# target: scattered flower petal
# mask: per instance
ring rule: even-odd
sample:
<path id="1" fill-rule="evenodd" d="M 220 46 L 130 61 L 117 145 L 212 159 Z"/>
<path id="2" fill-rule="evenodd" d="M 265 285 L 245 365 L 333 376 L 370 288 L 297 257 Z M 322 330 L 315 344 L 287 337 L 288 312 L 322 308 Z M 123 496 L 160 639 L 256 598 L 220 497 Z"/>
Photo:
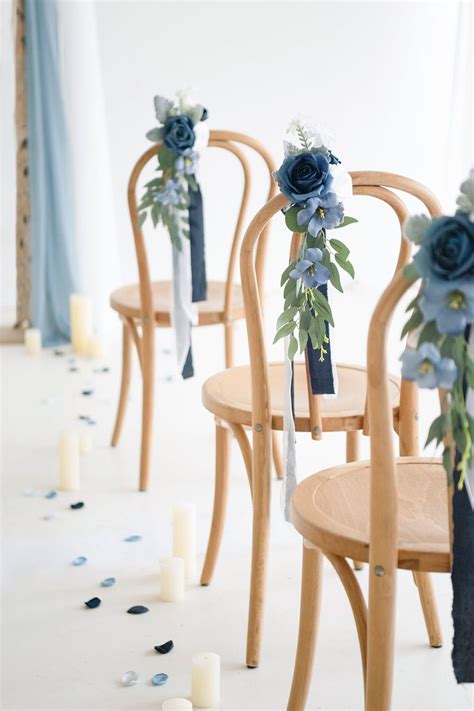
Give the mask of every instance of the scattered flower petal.
<path id="1" fill-rule="evenodd" d="M 88 418 L 87 420 L 87 424 L 91 426 L 94 426 L 96 423 L 96 421 L 91 418 Z"/>
<path id="2" fill-rule="evenodd" d="M 52 490 L 45 494 L 45 498 L 48 499 L 52 499 L 56 497 L 57 496 L 57 492 L 53 490 Z"/>
<path id="3" fill-rule="evenodd" d="M 87 558 L 84 556 L 79 556 L 72 561 L 72 564 L 75 566 L 80 566 L 86 563 L 87 562 Z"/>
<path id="4" fill-rule="evenodd" d="M 53 513 L 54 514 L 48 514 L 43 516 L 42 519 L 43 520 L 48 521 L 53 520 L 58 518 L 58 516 L 57 515 Z"/>
<path id="5" fill-rule="evenodd" d="M 85 504 L 81 501 L 78 502 L 73 504 L 70 504 L 70 508 L 75 510 L 83 508 Z"/>
<path id="6" fill-rule="evenodd" d="M 122 676 L 121 681 L 122 685 L 127 687 L 130 686 L 135 685 L 138 681 L 138 674 L 134 671 L 128 671 Z"/>
<path id="7" fill-rule="evenodd" d="M 156 645 L 154 648 L 158 653 L 162 654 L 166 654 L 170 652 L 174 647 L 174 644 L 172 640 L 170 640 L 160 645 Z"/>
<path id="8" fill-rule="evenodd" d="M 71 366 L 70 368 L 69 366 L 69 372 L 78 372 L 79 370 L 79 368 L 75 366 Z"/>
<path id="9" fill-rule="evenodd" d="M 148 612 L 149 610 L 150 609 L 142 605 L 131 606 L 127 611 L 127 613 L 135 615 L 143 614 Z"/>
<path id="10" fill-rule="evenodd" d="M 129 536 L 124 539 L 125 542 L 136 542 L 142 540 L 142 536 L 137 534 L 134 534 Z"/>
<path id="11" fill-rule="evenodd" d="M 60 357 L 65 355 L 65 352 L 61 350 L 57 349 L 55 349 L 54 352 L 54 356 Z"/>
<path id="12" fill-rule="evenodd" d="M 91 396 L 93 393 L 94 392 L 93 389 L 86 389 L 82 390 L 82 395 L 85 396 Z"/>
<path id="13" fill-rule="evenodd" d="M 81 420 L 88 421 L 90 418 L 90 416 L 86 415 L 80 415 L 77 417 Z"/>
<path id="14" fill-rule="evenodd" d="M 116 581 L 116 578 L 114 577 L 110 577 L 101 581 L 100 585 L 103 587 L 110 587 L 114 585 Z"/>
<path id="15" fill-rule="evenodd" d="M 88 608 L 93 609 L 98 607 L 101 603 L 101 599 L 97 597 L 94 597 L 84 603 Z"/>
<path id="16" fill-rule="evenodd" d="M 163 685 L 167 683 L 169 676 L 165 673 L 158 673 L 153 676 L 151 681 L 154 686 L 159 686 Z"/>

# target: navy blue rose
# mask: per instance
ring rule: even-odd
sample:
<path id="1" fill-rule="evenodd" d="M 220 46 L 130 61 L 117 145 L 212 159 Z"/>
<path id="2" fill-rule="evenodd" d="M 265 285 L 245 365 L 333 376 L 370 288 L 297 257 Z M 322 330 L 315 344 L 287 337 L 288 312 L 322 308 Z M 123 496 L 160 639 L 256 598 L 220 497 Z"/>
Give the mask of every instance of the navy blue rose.
<path id="1" fill-rule="evenodd" d="M 452 281 L 474 276 L 474 225 L 465 214 L 459 212 L 453 217 L 445 216 L 434 220 L 426 230 L 421 248 L 414 260 L 420 274 L 423 278 L 433 277 L 443 280 Z"/>
<path id="2" fill-rule="evenodd" d="M 187 115 L 170 116 L 166 121 L 163 128 L 163 140 L 165 145 L 172 150 L 175 154 L 180 155 L 186 150 L 193 147 L 195 140 L 195 134 L 192 119 Z"/>
<path id="3" fill-rule="evenodd" d="M 329 161 L 323 153 L 316 153 L 307 152 L 286 157 L 278 171 L 275 173 L 275 177 L 283 194 L 295 203 L 303 203 L 314 197 L 322 197 L 329 192 L 333 179 L 329 171 Z"/>

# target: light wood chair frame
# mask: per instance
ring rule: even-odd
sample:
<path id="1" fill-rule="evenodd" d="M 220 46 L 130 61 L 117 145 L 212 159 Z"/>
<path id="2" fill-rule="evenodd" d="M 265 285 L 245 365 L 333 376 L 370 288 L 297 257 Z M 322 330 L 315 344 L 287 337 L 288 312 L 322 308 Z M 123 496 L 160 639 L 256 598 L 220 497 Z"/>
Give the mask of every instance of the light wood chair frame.
<path id="1" fill-rule="evenodd" d="M 152 447 L 152 433 L 154 401 L 155 349 L 155 327 L 170 327 L 169 318 L 163 323 L 156 319 L 153 301 L 152 283 L 144 235 L 138 221 L 137 206 L 137 184 L 142 172 L 151 160 L 155 158 L 161 144 L 154 144 L 140 156 L 131 173 L 128 184 L 128 203 L 138 266 L 141 307 L 140 318 L 133 318 L 124 314 L 119 314 L 123 324 L 122 367 L 121 384 L 117 413 L 111 443 L 113 447 L 118 445 L 126 412 L 131 377 L 132 341 L 136 349 L 142 377 L 142 423 L 139 489 L 144 492 L 149 484 Z M 272 177 L 275 167 L 271 154 L 256 140 L 242 133 L 223 130 L 210 130 L 209 147 L 224 149 L 236 157 L 242 169 L 243 179 L 242 197 L 231 244 L 226 276 L 224 308 L 222 313 L 212 313 L 212 318 L 200 318 L 199 325 L 223 324 L 224 328 L 225 350 L 225 368 L 233 366 L 234 354 L 233 329 L 236 318 L 233 312 L 233 291 L 238 255 L 251 193 L 251 167 L 241 145 L 251 149 L 259 155 L 267 169 L 269 177 L 268 200 L 274 195 L 276 188 Z M 259 284 L 263 286 L 265 259 L 268 234 L 267 228 L 258 247 L 256 259 L 256 271 Z M 281 459 L 277 450 L 275 464 L 279 477 L 282 470 Z"/>
<path id="2" fill-rule="evenodd" d="M 253 443 L 251 455 L 251 469 L 248 473 L 251 484 L 253 510 L 252 559 L 246 659 L 248 667 L 257 667 L 260 658 L 269 540 L 270 510 L 270 473 L 272 445 L 271 407 L 262 311 L 262 300 L 257 267 L 258 242 L 263 236 L 272 217 L 289 204 L 287 198 L 280 194 L 271 199 L 253 218 L 242 241 L 240 265 L 250 355 L 252 398 L 252 425 Z M 393 207 L 402 227 L 408 215 L 408 210 L 399 196 L 390 189 L 410 193 L 424 203 L 432 217 L 441 214 L 441 206 L 431 191 L 411 179 L 385 172 L 351 172 L 354 194 L 373 196 Z M 398 431 L 401 456 L 417 455 L 418 451 L 417 418 L 417 388 L 404 380 L 401 384 L 399 418 L 395 422 L 391 411 L 391 427 Z M 430 579 L 426 573 L 414 573 L 420 596 L 431 645 L 438 646 L 442 644 L 440 628 Z M 401 241 L 396 271 L 409 261 L 412 247 L 404 238 L 401 228 Z M 348 462 L 358 458 L 357 432 L 349 431 L 347 443 Z M 312 421 L 311 432 L 318 439 L 322 429 L 320 419 Z M 312 417 L 320 411 L 319 396 L 310 395 L 313 404 Z M 366 408 L 363 431 L 368 432 L 370 419 Z M 250 452 L 246 452 L 247 469 L 250 467 Z M 319 433 L 313 428 L 313 423 L 321 428 Z M 214 511 L 215 518 L 219 519 L 218 512 Z M 300 237 L 294 234 L 293 242 Z"/>
<path id="3" fill-rule="evenodd" d="M 450 550 L 443 556 L 436 552 L 424 554 L 423 561 L 400 560 L 398 544 L 398 505 L 399 499 L 397 469 L 392 434 L 393 421 L 388 385 L 387 338 L 393 314 L 400 301 L 411 285 L 400 269 L 382 295 L 375 309 L 369 327 L 367 352 L 368 368 L 368 407 L 371 418 L 370 439 L 370 521 L 369 548 L 369 587 L 368 608 L 358 582 L 344 558 L 317 547 L 308 540 L 304 540 L 301 591 L 299 634 L 292 685 L 287 710 L 301 711 L 305 708 L 310 685 L 321 600 L 321 575 L 323 554 L 335 568 L 344 586 L 352 608 L 358 633 L 364 683 L 366 711 L 386 711 L 390 710 L 393 682 L 397 572 L 398 568 L 423 567 L 424 573 L 416 578 L 418 585 L 426 584 L 428 572 L 450 572 L 452 543 L 452 485 L 447 484 L 446 525 Z M 432 459 L 412 458 L 408 461 L 433 463 Z M 410 392 L 414 385 L 402 379 L 402 383 Z M 432 615 L 434 610 L 428 609 L 427 614 Z M 429 596 L 425 603 L 429 605 Z"/>

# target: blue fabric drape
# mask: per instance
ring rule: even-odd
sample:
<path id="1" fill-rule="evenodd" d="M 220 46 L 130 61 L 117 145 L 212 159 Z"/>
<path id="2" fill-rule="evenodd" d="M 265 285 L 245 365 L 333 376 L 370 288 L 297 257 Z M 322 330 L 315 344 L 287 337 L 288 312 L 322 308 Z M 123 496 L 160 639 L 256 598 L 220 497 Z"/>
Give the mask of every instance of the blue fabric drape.
<path id="1" fill-rule="evenodd" d="M 72 179 L 65 114 L 61 93 L 56 5 L 55 0 L 25 0 L 26 51 L 27 55 L 27 98 L 28 120 L 29 181 L 31 212 L 32 276 L 32 308 L 34 325 L 41 330 L 44 345 L 54 345 L 69 340 L 70 332 L 68 295 L 77 290 L 77 261 L 74 257 L 74 229 Z"/>

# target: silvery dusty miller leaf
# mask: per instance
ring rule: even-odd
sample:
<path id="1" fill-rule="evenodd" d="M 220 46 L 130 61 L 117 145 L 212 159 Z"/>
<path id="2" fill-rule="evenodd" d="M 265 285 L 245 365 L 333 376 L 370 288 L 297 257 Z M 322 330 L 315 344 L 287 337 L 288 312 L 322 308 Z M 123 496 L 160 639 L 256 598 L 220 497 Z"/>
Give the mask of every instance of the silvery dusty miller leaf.
<path id="1" fill-rule="evenodd" d="M 167 682 L 169 677 L 166 673 L 157 673 L 159 674 L 155 674 L 152 678 L 152 684 L 155 686 L 159 686 L 163 685 Z"/>
<path id="2" fill-rule="evenodd" d="M 148 612 L 149 608 L 146 607 L 141 605 L 136 605 L 138 606 L 133 606 L 127 610 L 127 613 L 135 615 L 143 614 Z"/>
<path id="3" fill-rule="evenodd" d="M 166 654 L 170 652 L 174 647 L 174 644 L 172 640 L 169 640 L 161 645 L 157 645 L 153 648 L 159 653 L 162 654 Z"/>
<path id="4" fill-rule="evenodd" d="M 101 602 L 100 598 L 96 597 L 94 597 L 84 603 L 88 608 L 93 609 L 98 607 L 101 603 Z"/>

